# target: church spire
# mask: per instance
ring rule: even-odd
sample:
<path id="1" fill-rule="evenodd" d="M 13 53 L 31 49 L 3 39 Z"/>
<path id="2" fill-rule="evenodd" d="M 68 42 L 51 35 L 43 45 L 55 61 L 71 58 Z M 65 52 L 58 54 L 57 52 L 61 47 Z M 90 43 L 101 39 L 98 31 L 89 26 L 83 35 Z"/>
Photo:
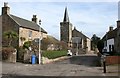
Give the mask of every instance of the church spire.
<path id="1" fill-rule="evenodd" d="M 69 18 L 67 10 L 67 8 L 66 6 L 65 10 L 63 22 L 69 22 Z"/>

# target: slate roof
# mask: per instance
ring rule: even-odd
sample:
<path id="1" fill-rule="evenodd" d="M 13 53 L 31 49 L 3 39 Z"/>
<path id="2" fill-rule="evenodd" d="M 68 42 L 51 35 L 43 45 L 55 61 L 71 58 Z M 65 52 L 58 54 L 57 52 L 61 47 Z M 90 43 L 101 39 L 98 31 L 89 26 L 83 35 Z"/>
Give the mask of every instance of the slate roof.
<path id="1" fill-rule="evenodd" d="M 87 38 L 90 39 L 88 37 L 81 32 L 79 31 L 78 31 L 75 27 L 73 31 L 72 29 L 72 37 L 78 37 Z"/>
<path id="2" fill-rule="evenodd" d="M 52 43 L 59 43 L 59 40 L 52 36 L 48 35 L 48 37 L 47 37 L 49 42 Z"/>
<path id="3" fill-rule="evenodd" d="M 117 37 L 117 33 L 118 29 L 117 28 L 112 31 L 108 31 L 103 37 L 102 40 L 105 40 L 106 38 L 109 39 Z"/>
<path id="4" fill-rule="evenodd" d="M 10 15 L 13 20 L 17 23 L 19 24 L 17 25 L 20 25 L 22 27 L 29 28 L 34 30 L 39 31 L 39 25 L 35 23 L 32 21 L 27 20 L 13 15 Z M 41 31 L 45 33 L 48 33 L 42 28 L 41 27 Z"/>
<path id="5" fill-rule="evenodd" d="M 55 44 L 59 43 L 59 40 L 52 36 L 48 35 L 47 38 L 43 38 L 42 41 L 43 42 L 45 42 L 45 44 Z M 39 42 L 39 38 L 35 38 L 37 39 L 34 39 L 34 42 L 36 42 L 35 40 L 37 40 L 38 43 Z"/>

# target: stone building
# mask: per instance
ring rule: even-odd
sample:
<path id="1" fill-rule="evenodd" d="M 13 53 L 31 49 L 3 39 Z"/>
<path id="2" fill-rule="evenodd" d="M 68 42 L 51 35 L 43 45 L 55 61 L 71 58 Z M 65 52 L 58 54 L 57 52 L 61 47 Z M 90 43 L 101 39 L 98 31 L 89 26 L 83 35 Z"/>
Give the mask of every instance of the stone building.
<path id="1" fill-rule="evenodd" d="M 117 52 L 119 52 L 120 54 L 120 20 L 118 20 L 117 23 Z"/>
<path id="2" fill-rule="evenodd" d="M 114 28 L 110 26 L 109 29 L 109 30 L 104 36 L 102 39 L 104 41 L 104 45 L 103 52 L 113 53 L 111 52 L 115 53 L 116 52 L 120 52 L 120 22 L 118 19 L 117 24 L 117 28 L 113 29 Z"/>
<path id="3" fill-rule="evenodd" d="M 65 8 L 64 19 L 63 17 L 63 22 L 60 22 L 60 40 L 66 42 L 68 44 L 68 48 L 72 48 L 73 51 L 74 49 L 76 53 L 78 50 L 78 53 L 82 52 L 83 53 L 89 52 L 91 49 L 91 40 L 81 32 L 76 29 L 77 28 L 72 29 L 73 27 L 72 23 L 70 22 L 67 10 L 67 8 Z"/>
<path id="4" fill-rule="evenodd" d="M 91 47 L 89 46 L 91 46 L 91 42 L 90 38 L 89 38 L 81 32 L 79 31 L 75 28 L 74 28 L 72 32 L 72 41 L 73 45 L 72 43 L 74 49 L 75 47 L 76 49 L 78 43 L 78 47 L 81 51 L 82 53 L 82 51 L 85 52 L 90 52 L 91 51 Z"/>
<path id="5" fill-rule="evenodd" d="M 65 10 L 63 22 L 60 22 L 60 40 L 65 42 L 69 44 L 67 45 L 70 46 L 69 42 L 70 44 L 72 37 L 72 24 L 70 22 L 67 10 L 67 8 L 65 8 Z"/>
<path id="6" fill-rule="evenodd" d="M 17 47 L 21 46 L 25 43 L 23 42 L 30 41 L 31 41 L 35 39 L 35 38 L 39 38 L 41 35 L 43 38 L 47 37 L 47 32 L 42 28 L 40 28 L 40 27 L 37 23 L 37 16 L 35 15 L 33 15 L 32 21 L 27 20 L 17 16 L 10 14 L 10 6 L 9 8 L 8 3 L 4 3 L 4 7 L 2 7 L 2 13 L 0 17 L 2 18 L 2 33 L 9 31 L 11 31 L 11 30 L 17 33 L 19 37 L 18 39 L 13 41 L 12 44 L 12 46 Z M 7 46 L 7 43 L 3 35 L 2 44 L 3 46 Z M 25 38 L 25 40 L 22 40 L 22 38 Z M 41 29 L 41 33 L 39 30 Z"/>
<path id="7" fill-rule="evenodd" d="M 118 20 L 117 23 L 117 31 L 118 29 L 117 34 L 117 52 L 119 52 L 120 54 L 120 20 Z"/>

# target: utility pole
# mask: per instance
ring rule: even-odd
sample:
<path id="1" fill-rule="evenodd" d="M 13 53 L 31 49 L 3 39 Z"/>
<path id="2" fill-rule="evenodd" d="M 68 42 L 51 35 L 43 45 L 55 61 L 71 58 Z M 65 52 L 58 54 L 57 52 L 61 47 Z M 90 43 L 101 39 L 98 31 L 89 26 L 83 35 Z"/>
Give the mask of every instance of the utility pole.
<path id="1" fill-rule="evenodd" d="M 39 20 L 39 64 L 42 64 L 42 60 L 41 49 L 41 38 L 42 40 L 41 31 L 41 26 L 40 28 L 41 24 L 41 20 Z"/>

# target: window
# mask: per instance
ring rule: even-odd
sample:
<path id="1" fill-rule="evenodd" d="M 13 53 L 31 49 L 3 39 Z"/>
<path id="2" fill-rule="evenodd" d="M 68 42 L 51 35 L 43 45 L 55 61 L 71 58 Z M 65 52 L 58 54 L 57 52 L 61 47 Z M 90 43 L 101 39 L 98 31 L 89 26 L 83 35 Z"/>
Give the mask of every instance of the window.
<path id="1" fill-rule="evenodd" d="M 114 45 L 112 45 L 112 51 L 114 51 Z"/>
<path id="2" fill-rule="evenodd" d="M 111 45 L 109 45 L 109 52 L 111 52 Z"/>
<path id="3" fill-rule="evenodd" d="M 32 35 L 32 31 L 29 31 L 29 36 L 31 39 Z"/>

